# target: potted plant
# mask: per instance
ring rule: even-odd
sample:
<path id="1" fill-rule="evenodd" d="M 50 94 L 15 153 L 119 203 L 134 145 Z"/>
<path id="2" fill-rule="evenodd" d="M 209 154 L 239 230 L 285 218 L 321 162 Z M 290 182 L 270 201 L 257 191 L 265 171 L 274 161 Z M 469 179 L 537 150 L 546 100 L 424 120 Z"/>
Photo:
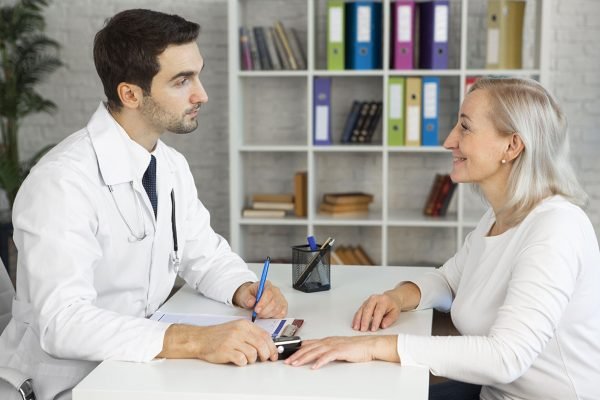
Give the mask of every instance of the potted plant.
<path id="1" fill-rule="evenodd" d="M 44 35 L 45 22 L 42 12 L 43 7 L 48 6 L 48 0 L 18 0 L 12 4 L 0 6 L 0 130 L 1 134 L 0 151 L 0 189 L 5 190 L 11 208 L 21 184 L 34 164 L 52 145 L 44 147 L 28 160 L 21 160 L 19 153 L 19 127 L 24 118 L 31 114 L 42 112 L 52 112 L 56 107 L 54 103 L 40 95 L 35 89 L 36 85 L 62 65 L 57 55 L 60 44 Z M 0 255 L 8 268 L 8 247 L 9 239 L 12 235 L 12 226 L 10 218 L 10 210 L 0 210 Z"/>
<path id="2" fill-rule="evenodd" d="M 2 142 L 0 144 L 0 188 L 5 190 L 11 207 L 20 186 L 32 166 L 53 145 L 47 146 L 39 151 L 29 160 L 20 160 L 18 131 L 22 120 L 29 115 L 40 112 L 52 112 L 57 107 L 54 103 L 40 95 L 35 89 L 37 85 L 63 64 L 56 55 L 60 44 L 44 35 L 45 22 L 42 12 L 43 7 L 48 5 L 48 0 L 19 0 L 13 5 L 1 6 L 0 11 L 0 122 Z"/>

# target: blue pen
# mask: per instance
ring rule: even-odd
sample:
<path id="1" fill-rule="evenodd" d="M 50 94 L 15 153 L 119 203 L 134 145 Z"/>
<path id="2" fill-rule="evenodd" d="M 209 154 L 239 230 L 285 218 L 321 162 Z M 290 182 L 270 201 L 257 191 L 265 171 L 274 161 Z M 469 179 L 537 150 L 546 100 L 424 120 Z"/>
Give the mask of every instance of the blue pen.
<path id="1" fill-rule="evenodd" d="M 270 263 L 270 257 L 266 257 L 268 258 L 265 260 L 259 285 L 258 291 L 257 293 L 255 306 L 257 305 L 260 300 L 263 293 L 264 287 L 266 280 Z M 256 311 L 253 310 L 252 315 L 252 322 L 256 321 L 257 315 Z"/>

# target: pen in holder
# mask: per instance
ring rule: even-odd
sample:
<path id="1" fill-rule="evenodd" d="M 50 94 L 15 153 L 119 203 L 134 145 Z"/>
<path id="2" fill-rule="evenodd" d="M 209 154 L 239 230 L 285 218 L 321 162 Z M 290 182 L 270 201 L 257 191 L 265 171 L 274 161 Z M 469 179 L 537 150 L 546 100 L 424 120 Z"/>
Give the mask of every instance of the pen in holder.
<path id="1" fill-rule="evenodd" d="M 317 250 L 311 250 L 309 245 L 292 246 L 292 276 L 294 289 L 309 293 L 328 290 L 330 289 L 330 257 L 333 240 L 330 240 L 319 246 Z"/>

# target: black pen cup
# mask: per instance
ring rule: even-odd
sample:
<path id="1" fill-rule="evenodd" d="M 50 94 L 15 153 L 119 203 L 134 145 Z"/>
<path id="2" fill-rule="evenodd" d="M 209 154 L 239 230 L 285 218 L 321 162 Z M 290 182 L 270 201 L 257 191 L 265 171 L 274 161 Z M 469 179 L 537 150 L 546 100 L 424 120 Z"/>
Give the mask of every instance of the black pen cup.
<path id="1" fill-rule="evenodd" d="M 331 246 L 326 246 L 321 250 L 321 245 L 317 245 L 318 250 L 311 250 L 309 245 L 292 246 L 292 284 L 294 289 L 309 293 L 329 290 L 331 288 L 330 279 L 330 266 Z"/>

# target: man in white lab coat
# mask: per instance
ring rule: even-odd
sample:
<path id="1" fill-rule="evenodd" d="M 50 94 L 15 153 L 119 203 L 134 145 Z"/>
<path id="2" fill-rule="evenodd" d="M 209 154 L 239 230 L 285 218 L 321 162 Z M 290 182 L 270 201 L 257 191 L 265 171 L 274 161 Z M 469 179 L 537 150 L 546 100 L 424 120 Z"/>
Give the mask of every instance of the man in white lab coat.
<path id="1" fill-rule="evenodd" d="M 95 37 L 94 58 L 108 101 L 100 104 L 86 127 L 65 139 L 43 158 L 31 172 L 18 194 L 13 211 L 14 238 L 19 254 L 16 298 L 13 304 L 13 318 L 0 339 L 0 364 L 15 367 L 32 376 L 38 399 L 51 399 L 58 394 L 65 394 L 102 360 L 150 361 L 155 358 L 196 358 L 218 363 L 248 364 L 260 360 L 277 360 L 276 348 L 266 332 L 246 320 L 208 327 L 172 325 L 147 319 L 167 299 L 177 274 L 199 292 L 213 299 L 249 309 L 254 307 L 257 286 L 256 277 L 222 237 L 212 230 L 208 211 L 199 200 L 191 171 L 183 156 L 159 140 L 163 132 L 187 133 L 196 129 L 199 110 L 208 98 L 200 80 L 204 62 L 196 43 L 199 26 L 180 17 L 146 10 L 128 10 L 115 15 Z M 256 309 L 259 316 L 281 318 L 287 313 L 287 302 L 276 287 L 269 283 Z"/>

